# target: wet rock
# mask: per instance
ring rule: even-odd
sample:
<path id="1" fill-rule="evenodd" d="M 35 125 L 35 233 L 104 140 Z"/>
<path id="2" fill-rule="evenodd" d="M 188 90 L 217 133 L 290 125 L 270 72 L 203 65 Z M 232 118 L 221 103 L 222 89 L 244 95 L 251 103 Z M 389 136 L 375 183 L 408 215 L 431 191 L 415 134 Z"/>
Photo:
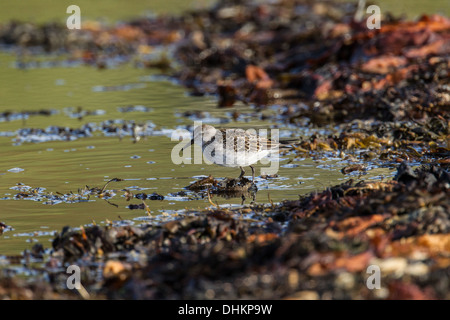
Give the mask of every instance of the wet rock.
<path id="1" fill-rule="evenodd" d="M 30 253 L 31 253 L 31 256 L 37 259 L 42 259 L 45 252 L 43 245 L 39 243 L 38 243 L 34 245 L 33 246 Z"/>

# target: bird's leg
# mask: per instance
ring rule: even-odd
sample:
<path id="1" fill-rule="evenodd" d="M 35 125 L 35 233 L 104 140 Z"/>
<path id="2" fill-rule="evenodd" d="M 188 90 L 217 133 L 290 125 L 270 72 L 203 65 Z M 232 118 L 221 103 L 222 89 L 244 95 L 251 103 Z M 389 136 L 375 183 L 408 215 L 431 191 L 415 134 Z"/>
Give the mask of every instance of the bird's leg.
<path id="1" fill-rule="evenodd" d="M 252 171 L 252 182 L 254 182 L 255 176 L 255 170 L 253 166 L 250 166 L 250 167 Z"/>
<path id="2" fill-rule="evenodd" d="M 242 166 L 240 166 L 241 172 L 240 177 L 239 175 L 238 179 L 241 180 L 245 173 L 245 172 Z"/>

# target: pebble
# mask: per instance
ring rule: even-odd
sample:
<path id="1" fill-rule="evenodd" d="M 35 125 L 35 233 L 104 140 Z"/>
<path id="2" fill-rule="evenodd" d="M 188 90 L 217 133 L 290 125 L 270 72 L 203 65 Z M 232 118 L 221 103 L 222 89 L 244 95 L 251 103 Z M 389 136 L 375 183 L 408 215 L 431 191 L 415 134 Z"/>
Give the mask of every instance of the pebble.
<path id="1" fill-rule="evenodd" d="M 319 300 L 320 298 L 319 294 L 315 291 L 308 290 L 305 290 L 294 293 L 293 295 L 292 295 L 288 297 L 288 299 L 295 300 Z"/>
<path id="2" fill-rule="evenodd" d="M 417 277 L 426 275 L 429 271 L 429 267 L 425 264 L 421 262 L 417 262 L 408 265 L 405 270 L 405 273 L 412 276 L 416 276 Z"/>
<path id="3" fill-rule="evenodd" d="M 392 258 L 382 259 L 375 259 L 371 260 L 370 264 L 378 265 L 380 268 L 381 272 L 381 276 L 382 278 L 389 275 L 389 276 L 393 276 L 397 278 L 399 278 L 403 276 L 408 265 L 407 260 L 406 258 L 400 257 L 390 257 Z"/>
<path id="4" fill-rule="evenodd" d="M 335 285 L 340 288 L 345 289 L 349 289 L 353 288 L 355 284 L 355 280 L 353 275 L 351 273 L 347 272 L 342 272 L 336 277 L 335 281 Z"/>

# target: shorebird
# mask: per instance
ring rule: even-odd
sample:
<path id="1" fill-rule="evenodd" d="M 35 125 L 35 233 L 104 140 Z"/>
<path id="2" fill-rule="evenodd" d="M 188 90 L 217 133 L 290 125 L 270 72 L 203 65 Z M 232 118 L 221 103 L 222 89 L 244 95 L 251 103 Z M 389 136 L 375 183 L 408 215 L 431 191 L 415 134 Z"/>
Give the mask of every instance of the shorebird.
<path id="1" fill-rule="evenodd" d="M 238 179 L 241 179 L 245 173 L 244 167 L 249 166 L 252 171 L 252 181 L 254 181 L 255 175 L 255 171 L 253 164 L 267 156 L 278 153 L 279 143 L 259 135 L 255 132 L 251 132 L 241 129 L 219 129 L 209 125 L 203 125 L 194 129 L 194 136 L 192 140 L 181 149 L 183 150 L 189 147 L 194 143 L 198 145 L 202 148 L 202 152 L 205 159 L 215 164 L 227 167 L 240 167 L 241 173 Z"/>

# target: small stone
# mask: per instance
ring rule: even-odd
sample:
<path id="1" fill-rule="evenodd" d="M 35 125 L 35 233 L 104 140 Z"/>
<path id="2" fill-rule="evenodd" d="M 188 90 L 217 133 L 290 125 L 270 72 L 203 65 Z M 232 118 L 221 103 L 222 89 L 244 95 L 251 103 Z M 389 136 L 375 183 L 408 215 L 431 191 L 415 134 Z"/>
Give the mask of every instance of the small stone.
<path id="1" fill-rule="evenodd" d="M 426 275 L 429 271 L 429 267 L 425 264 L 421 262 L 416 262 L 418 263 L 413 263 L 408 265 L 405 270 L 405 273 L 412 276 L 416 276 L 417 277 Z"/>
<path id="2" fill-rule="evenodd" d="M 381 259 L 372 259 L 371 264 L 377 265 L 380 267 L 381 273 L 381 277 L 387 276 L 388 275 L 392 275 L 397 278 L 401 277 L 405 272 L 405 270 L 408 264 L 406 259 L 401 257 L 391 257 L 393 258 Z"/>
<path id="3" fill-rule="evenodd" d="M 287 298 L 289 300 L 319 300 L 320 298 L 319 294 L 317 292 L 309 290 L 304 290 L 295 293 Z"/>
<path id="4" fill-rule="evenodd" d="M 387 288 L 383 287 L 379 288 L 381 289 L 374 289 L 373 292 L 374 296 L 379 299 L 386 299 L 389 295 L 389 290 Z"/>
<path id="5" fill-rule="evenodd" d="M 290 287 L 294 289 L 295 287 L 296 289 L 299 283 L 299 279 L 300 279 L 298 271 L 294 269 L 291 269 L 288 274 L 288 282 Z"/>
<path id="6" fill-rule="evenodd" d="M 343 289 L 350 289 L 354 287 L 355 283 L 354 277 L 351 273 L 347 272 L 342 272 L 336 277 L 335 281 L 335 285 Z"/>

